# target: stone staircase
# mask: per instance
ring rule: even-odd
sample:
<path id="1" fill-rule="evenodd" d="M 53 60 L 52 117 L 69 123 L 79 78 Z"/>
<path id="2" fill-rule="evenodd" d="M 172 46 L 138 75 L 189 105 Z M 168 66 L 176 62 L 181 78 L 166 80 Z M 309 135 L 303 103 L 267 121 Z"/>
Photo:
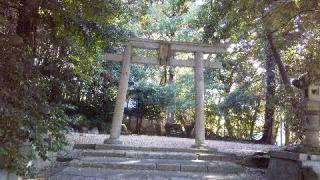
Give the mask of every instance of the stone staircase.
<path id="1" fill-rule="evenodd" d="M 69 162 L 68 168 L 50 179 L 63 179 L 69 175 L 97 178 L 101 178 L 122 179 L 171 179 L 174 177 L 185 179 L 209 179 L 207 177 L 216 177 L 213 179 L 252 179 L 246 172 L 246 168 L 238 164 L 240 162 L 240 158 L 233 154 L 219 153 L 214 149 L 195 149 L 191 148 L 185 149 L 177 148 L 155 147 L 138 147 L 118 145 L 99 144 L 95 145 L 76 144 L 74 147 L 78 153 L 76 158 Z M 119 178 L 119 172 L 121 172 L 122 176 Z M 133 178 L 137 175 L 139 178 Z M 83 172 L 89 172 L 84 174 Z"/>

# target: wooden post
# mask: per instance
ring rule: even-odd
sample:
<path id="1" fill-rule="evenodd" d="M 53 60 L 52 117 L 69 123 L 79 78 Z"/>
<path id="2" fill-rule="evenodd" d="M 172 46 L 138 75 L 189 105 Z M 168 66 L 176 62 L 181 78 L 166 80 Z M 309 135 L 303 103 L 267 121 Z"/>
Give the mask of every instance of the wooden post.
<path id="1" fill-rule="evenodd" d="M 195 55 L 195 67 L 194 71 L 195 77 L 195 106 L 196 104 L 195 113 L 195 145 L 192 147 L 200 148 L 205 146 L 205 126 L 204 105 L 204 80 L 203 67 L 204 69 L 203 62 L 203 53 L 201 52 L 196 52 Z"/>
<path id="2" fill-rule="evenodd" d="M 108 144 L 120 144 L 122 143 L 119 139 L 121 132 L 121 127 L 123 118 L 124 108 L 128 86 L 129 77 L 130 73 L 130 67 L 132 51 L 132 47 L 131 44 L 126 45 L 126 46 L 123 58 L 121 72 L 120 79 L 119 90 L 117 98 L 113 115 L 112 123 L 112 127 L 110 135 L 110 138 L 105 140 L 104 142 Z"/>

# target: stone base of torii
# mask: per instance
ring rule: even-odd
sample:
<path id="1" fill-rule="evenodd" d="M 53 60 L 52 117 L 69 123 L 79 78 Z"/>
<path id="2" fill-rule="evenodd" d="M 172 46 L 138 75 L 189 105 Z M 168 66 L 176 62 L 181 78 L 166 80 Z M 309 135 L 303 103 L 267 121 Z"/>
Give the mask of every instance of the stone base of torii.
<path id="1" fill-rule="evenodd" d="M 204 53 L 209 54 L 225 53 L 227 46 L 222 44 L 212 45 L 208 45 L 183 42 L 170 42 L 142 39 L 131 39 L 126 43 L 125 50 L 123 55 L 111 54 L 106 54 L 106 59 L 108 60 L 122 62 L 119 90 L 115 106 L 112 122 L 112 127 L 110 137 L 103 142 L 109 144 L 123 144 L 119 139 L 121 132 L 121 126 L 123 118 L 124 108 L 128 86 L 128 82 L 130 74 L 130 64 L 135 63 L 142 64 L 165 65 L 173 66 L 192 67 L 194 68 L 195 82 L 195 123 L 195 143 L 193 148 L 205 148 L 205 126 L 204 103 L 204 73 L 203 75 L 204 68 L 214 68 L 216 69 L 221 68 L 221 63 L 204 59 Z M 132 55 L 133 48 L 158 50 L 158 57 L 148 57 L 134 56 Z M 177 52 L 194 53 L 194 59 L 182 60 L 177 59 L 172 55 Z"/>

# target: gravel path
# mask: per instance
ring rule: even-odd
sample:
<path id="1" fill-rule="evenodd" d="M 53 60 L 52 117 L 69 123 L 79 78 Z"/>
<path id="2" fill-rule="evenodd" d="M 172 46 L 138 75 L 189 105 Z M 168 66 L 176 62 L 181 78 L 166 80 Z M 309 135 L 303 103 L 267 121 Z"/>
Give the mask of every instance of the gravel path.
<path id="1" fill-rule="evenodd" d="M 194 143 L 194 139 L 186 138 L 181 138 L 161 136 L 134 135 L 123 135 L 119 138 L 125 145 L 132 146 L 155 147 L 190 148 Z M 256 152 L 267 152 L 271 150 L 279 150 L 280 147 L 272 145 L 253 144 L 247 143 L 234 142 L 213 140 L 206 140 L 206 142 L 209 147 L 216 148 L 221 152 L 229 153 L 233 153 L 239 155 L 248 155 L 252 154 Z M 109 135 L 95 134 L 70 133 L 67 136 L 68 141 L 72 144 L 102 144 L 105 139 L 109 137 Z"/>

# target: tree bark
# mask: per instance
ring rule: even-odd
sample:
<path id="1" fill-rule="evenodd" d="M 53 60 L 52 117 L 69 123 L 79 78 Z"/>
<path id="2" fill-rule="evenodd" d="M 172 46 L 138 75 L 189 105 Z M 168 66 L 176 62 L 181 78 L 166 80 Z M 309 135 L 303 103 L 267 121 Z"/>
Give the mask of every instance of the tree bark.
<path id="1" fill-rule="evenodd" d="M 226 88 L 225 86 L 224 92 L 226 96 L 230 93 L 232 85 L 233 85 L 233 78 L 235 73 L 235 69 L 233 68 L 231 71 L 230 75 L 227 77 L 224 83 L 229 85 Z M 228 136 L 232 137 L 234 136 L 233 127 L 232 127 L 228 112 L 228 109 L 225 113 L 224 111 L 225 126 L 228 132 Z"/>
<path id="2" fill-rule="evenodd" d="M 260 113 L 260 109 L 259 111 L 261 104 L 261 99 L 258 99 L 256 108 L 254 118 L 253 118 L 256 123 L 258 115 Z M 253 129 L 251 138 L 252 137 L 253 139 L 253 133 L 254 129 Z"/>
<path id="3" fill-rule="evenodd" d="M 36 35 L 37 21 L 39 17 L 38 10 L 41 2 L 36 0 L 31 1 L 29 0 L 20 0 L 19 3 L 21 6 L 18 11 L 18 18 L 16 30 L 17 34 L 23 39 L 25 43 L 31 46 L 33 50 L 33 53 L 35 53 L 35 46 L 36 38 L 35 40 Z"/>
<path id="4" fill-rule="evenodd" d="M 221 128 L 221 121 L 222 117 L 220 116 L 219 116 L 216 122 L 217 129 L 216 130 L 216 134 L 219 135 L 220 135 L 219 132 Z M 221 102 L 222 97 L 220 96 L 218 100 L 218 104 L 222 103 Z"/>
<path id="5" fill-rule="evenodd" d="M 272 140 L 271 144 L 275 144 L 276 142 L 277 137 L 280 124 L 280 121 L 278 117 L 279 117 L 278 113 L 280 112 L 276 112 L 277 115 L 275 115 L 275 119 L 274 121 L 272 135 Z"/>
<path id="6" fill-rule="evenodd" d="M 225 126 L 228 132 L 228 136 L 233 137 L 234 135 L 233 128 L 231 124 L 230 120 L 228 116 L 225 116 Z M 225 114 L 227 114 L 226 112 Z"/>
<path id="7" fill-rule="evenodd" d="M 221 117 L 220 115 L 218 119 L 217 120 L 217 124 L 216 122 L 217 125 L 216 134 L 219 135 L 221 134 L 219 132 L 221 128 Z"/>
<path id="8" fill-rule="evenodd" d="M 170 66 L 169 69 L 169 75 L 168 84 L 170 88 L 168 96 L 168 100 L 167 115 L 167 123 L 175 123 L 174 114 L 174 88 L 173 90 L 174 82 L 174 71 L 173 67 Z"/>
<path id="9" fill-rule="evenodd" d="M 263 133 L 262 137 L 260 140 L 260 142 L 271 144 L 273 140 L 272 131 L 273 131 L 274 121 L 275 107 L 274 103 L 275 89 L 275 71 L 274 73 L 275 67 L 275 62 L 273 54 L 271 50 L 271 46 L 269 41 L 266 41 L 265 49 L 266 57 L 266 94 L 265 115 L 265 121 Z M 268 35 L 270 33 L 267 33 L 267 37 Z"/>
<path id="10" fill-rule="evenodd" d="M 138 134 L 141 134 L 141 130 L 143 118 L 143 116 L 141 115 L 138 120 L 138 129 L 137 130 Z"/>
<path id="11" fill-rule="evenodd" d="M 287 72 L 283 63 L 281 59 L 281 57 L 274 43 L 274 41 L 272 32 L 267 32 L 267 40 L 269 45 L 270 53 L 272 54 L 274 61 L 277 65 L 282 82 L 285 86 L 286 87 L 290 86 L 290 80 L 289 80 Z"/>
<path id="12" fill-rule="evenodd" d="M 136 134 L 138 134 L 139 130 L 138 131 L 139 127 L 139 117 L 137 114 L 136 118 L 135 131 Z"/>
<path id="13" fill-rule="evenodd" d="M 278 68 L 281 79 L 285 89 L 290 91 L 291 87 L 291 83 L 288 76 L 287 72 L 283 63 L 279 52 L 274 42 L 274 39 L 273 34 L 270 30 L 268 33 L 267 31 L 267 41 L 269 45 L 270 52 L 271 52 L 275 62 Z M 285 125 L 285 144 L 289 143 L 290 135 L 290 131 L 288 122 L 286 122 Z M 295 100 L 297 99 L 292 98 L 291 101 L 291 105 L 294 113 L 295 112 L 299 112 L 298 109 L 299 109 L 298 105 L 299 103 Z"/>
<path id="14" fill-rule="evenodd" d="M 285 144 L 286 146 L 289 145 L 290 139 L 290 130 L 288 122 L 285 122 L 284 126 L 285 130 Z"/>
<path id="15" fill-rule="evenodd" d="M 260 102 L 259 100 L 257 107 L 256 106 L 255 110 L 252 120 L 250 124 L 250 130 L 249 135 L 252 140 L 253 138 L 253 136 L 255 124 L 258 116 L 260 104 Z"/>
<path id="16" fill-rule="evenodd" d="M 132 131 L 132 127 L 131 129 L 132 125 L 131 127 L 132 119 L 132 117 L 129 113 L 129 121 L 128 119 L 129 130 Z"/>

